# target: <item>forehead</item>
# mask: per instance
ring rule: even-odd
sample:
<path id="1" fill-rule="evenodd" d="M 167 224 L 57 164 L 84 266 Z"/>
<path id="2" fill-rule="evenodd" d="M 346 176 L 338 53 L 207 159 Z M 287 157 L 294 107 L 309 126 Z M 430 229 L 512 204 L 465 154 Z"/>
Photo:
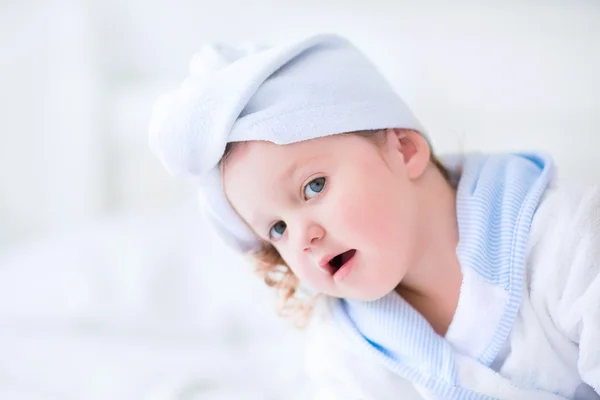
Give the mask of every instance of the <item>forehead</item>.
<path id="1" fill-rule="evenodd" d="M 243 172 L 247 174 L 254 172 L 261 172 L 261 176 L 279 172 L 283 170 L 289 165 L 296 163 L 301 164 L 311 159 L 324 155 L 333 156 L 337 153 L 343 152 L 348 145 L 349 135 L 332 135 L 319 138 L 283 145 L 279 145 L 265 141 L 250 141 L 237 144 L 225 164 L 224 172 L 226 180 L 230 176 Z"/>

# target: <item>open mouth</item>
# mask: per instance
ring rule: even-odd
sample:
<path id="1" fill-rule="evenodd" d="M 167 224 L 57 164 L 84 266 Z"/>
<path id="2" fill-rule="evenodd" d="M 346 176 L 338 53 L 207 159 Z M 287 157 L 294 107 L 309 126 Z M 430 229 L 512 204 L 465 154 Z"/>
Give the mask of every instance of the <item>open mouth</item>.
<path id="1" fill-rule="evenodd" d="M 352 259 L 357 250 L 353 249 L 348 251 L 347 251 L 336 256 L 332 258 L 329 262 L 330 269 L 330 273 L 333 275 L 345 265 L 349 261 Z"/>

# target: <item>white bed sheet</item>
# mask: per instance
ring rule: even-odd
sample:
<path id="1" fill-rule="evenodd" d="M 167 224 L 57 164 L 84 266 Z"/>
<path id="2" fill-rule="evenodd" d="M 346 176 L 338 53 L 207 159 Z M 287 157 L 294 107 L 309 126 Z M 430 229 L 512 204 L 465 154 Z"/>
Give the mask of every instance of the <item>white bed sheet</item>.
<path id="1" fill-rule="evenodd" d="M 81 228 L 28 242 L 0 253 L 0 399 L 162 399 L 309 399 L 310 388 L 303 370 L 303 336 L 275 316 L 273 294 L 236 255 L 222 251 L 224 247 L 207 233 L 193 207 L 178 207 L 168 210 L 116 216 Z"/>

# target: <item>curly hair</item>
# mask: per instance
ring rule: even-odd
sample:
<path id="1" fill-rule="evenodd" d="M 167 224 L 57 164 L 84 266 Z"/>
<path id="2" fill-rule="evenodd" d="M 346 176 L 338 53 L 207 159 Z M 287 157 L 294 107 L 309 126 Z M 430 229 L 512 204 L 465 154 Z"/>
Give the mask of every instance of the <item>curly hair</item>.
<path id="1" fill-rule="evenodd" d="M 278 315 L 289 320 L 298 328 L 303 328 L 308 324 L 318 295 L 310 295 L 301 289 L 299 280 L 273 245 L 263 240 L 259 248 L 245 255 L 254 266 L 254 272 L 263 279 L 266 285 L 275 289 L 277 295 L 276 310 Z M 354 134 L 366 138 L 375 145 L 380 145 L 382 130 L 351 132 L 344 134 Z M 449 172 L 431 151 L 430 161 L 439 171 L 446 181 L 450 181 Z M 221 172 L 235 147 L 240 143 L 228 143 L 220 163 Z"/>

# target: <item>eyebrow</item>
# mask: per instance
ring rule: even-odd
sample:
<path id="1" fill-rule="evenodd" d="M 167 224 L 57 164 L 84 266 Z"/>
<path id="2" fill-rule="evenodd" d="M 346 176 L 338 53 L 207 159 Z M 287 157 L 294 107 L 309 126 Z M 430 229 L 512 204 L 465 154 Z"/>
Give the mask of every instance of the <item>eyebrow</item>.
<path id="1" fill-rule="evenodd" d="M 299 171 L 306 167 L 309 163 L 321 158 L 322 158 L 326 155 L 320 153 L 319 155 L 313 156 L 296 161 L 281 174 L 278 179 L 278 183 L 282 181 L 289 177 L 294 178 Z"/>

